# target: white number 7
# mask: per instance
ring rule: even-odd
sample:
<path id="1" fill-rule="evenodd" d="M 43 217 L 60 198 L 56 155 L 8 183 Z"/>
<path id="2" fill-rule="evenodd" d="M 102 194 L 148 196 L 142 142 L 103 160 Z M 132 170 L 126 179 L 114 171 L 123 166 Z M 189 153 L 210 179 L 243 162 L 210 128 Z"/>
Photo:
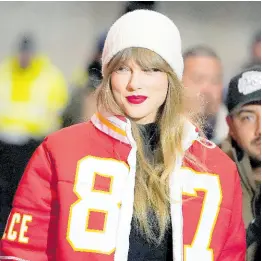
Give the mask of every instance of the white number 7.
<path id="1" fill-rule="evenodd" d="M 182 174 L 187 181 L 183 187 L 183 194 L 190 196 L 197 196 L 197 191 L 204 191 L 205 195 L 201 212 L 197 227 L 191 245 L 184 245 L 184 261 L 198 260 L 199 256 L 202 261 L 214 261 L 214 255 L 213 251 L 210 247 L 213 232 L 217 219 L 218 214 L 220 209 L 220 205 L 222 200 L 222 196 L 220 180 L 218 175 L 214 174 L 206 173 L 202 173 L 196 172 L 191 169 L 187 168 L 182 168 Z"/>

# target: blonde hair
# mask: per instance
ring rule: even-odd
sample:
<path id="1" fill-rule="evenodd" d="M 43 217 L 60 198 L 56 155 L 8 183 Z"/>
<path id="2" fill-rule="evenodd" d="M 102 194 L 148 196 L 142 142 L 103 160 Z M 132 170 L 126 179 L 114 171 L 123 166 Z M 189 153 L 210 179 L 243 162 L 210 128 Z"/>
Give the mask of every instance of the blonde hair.
<path id="1" fill-rule="evenodd" d="M 183 86 L 169 65 L 157 54 L 150 50 L 143 48 L 129 48 L 120 52 L 112 58 L 105 71 L 103 80 L 98 92 L 97 103 L 99 111 L 106 111 L 116 115 L 122 115 L 127 117 L 118 105 L 115 100 L 112 93 L 110 84 L 112 72 L 130 59 L 134 61 L 143 69 L 155 68 L 167 74 L 169 87 L 166 99 L 163 105 L 159 108 L 159 112 L 156 121 L 160 131 L 160 139 L 157 150 L 154 155 L 154 160 L 151 162 L 145 154 L 144 145 L 149 142 L 142 136 L 141 128 L 133 121 L 131 121 L 132 127 L 132 133 L 137 145 L 137 166 L 135 191 L 134 212 L 137 223 L 141 230 L 146 236 L 147 240 L 156 243 L 161 243 L 170 220 L 169 177 L 175 166 L 176 158 L 178 153 L 182 153 L 182 137 L 185 119 L 185 108 L 184 104 L 185 100 Z M 148 215 L 151 210 L 155 213 L 156 221 L 148 220 Z M 186 156 L 190 162 L 196 162 L 192 155 L 187 154 Z M 157 226 L 160 234 L 157 236 L 152 228 Z"/>

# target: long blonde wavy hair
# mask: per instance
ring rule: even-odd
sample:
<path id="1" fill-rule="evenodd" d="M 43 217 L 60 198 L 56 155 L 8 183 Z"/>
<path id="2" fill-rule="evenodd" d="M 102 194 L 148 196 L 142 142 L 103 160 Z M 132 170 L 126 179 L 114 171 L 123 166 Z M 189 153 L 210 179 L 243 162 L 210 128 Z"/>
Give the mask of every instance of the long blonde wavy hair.
<path id="1" fill-rule="evenodd" d="M 116 115 L 121 115 L 128 117 L 118 105 L 115 100 L 112 93 L 110 81 L 112 72 L 119 68 L 119 66 L 131 59 L 137 63 L 143 69 L 150 69 L 155 68 L 167 74 L 168 78 L 168 90 L 166 99 L 164 103 L 159 109 L 156 121 L 160 131 L 160 139 L 158 148 L 154 155 L 154 160 L 151 162 L 145 154 L 144 147 L 148 142 L 142 134 L 141 129 L 134 121 L 131 121 L 132 127 L 132 133 L 137 145 L 137 166 L 135 191 L 134 212 L 137 223 L 141 231 L 145 233 L 147 240 L 156 243 L 161 243 L 170 220 L 169 176 L 175 167 L 176 158 L 179 153 L 183 153 L 182 148 L 182 136 L 186 113 L 185 110 L 185 94 L 183 86 L 170 66 L 157 54 L 150 50 L 143 48 L 133 48 L 125 49 L 114 56 L 104 71 L 104 77 L 100 87 L 98 88 L 97 99 L 98 111 L 106 111 Z M 157 221 L 153 222 L 148 217 L 149 211 L 154 211 Z M 192 155 L 186 154 L 186 157 L 192 162 L 196 161 Z M 157 227 L 159 232 L 157 236 L 152 227 Z M 194 123 L 200 127 L 199 123 Z"/>

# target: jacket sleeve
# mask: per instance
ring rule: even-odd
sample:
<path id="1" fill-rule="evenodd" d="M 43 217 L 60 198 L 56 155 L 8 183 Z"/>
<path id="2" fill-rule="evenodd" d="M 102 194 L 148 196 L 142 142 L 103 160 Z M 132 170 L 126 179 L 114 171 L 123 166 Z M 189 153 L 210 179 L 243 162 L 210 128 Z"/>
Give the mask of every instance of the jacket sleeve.
<path id="1" fill-rule="evenodd" d="M 234 196 L 232 207 L 232 213 L 228 232 L 228 236 L 222 252 L 217 261 L 244 261 L 246 253 L 246 237 L 244 224 L 242 214 L 242 190 L 239 175 L 236 169 L 235 174 L 235 181 L 234 190 L 233 198 Z"/>
<path id="2" fill-rule="evenodd" d="M 29 162 L 21 180 L 15 195 L 13 203 L 13 207 L 9 216 L 3 237 L 2 238 L 0 248 L 0 260 L 9 260 L 13 261 L 17 260 L 36 261 L 48 261 L 55 260 L 55 234 L 57 210 L 56 202 L 56 183 L 55 176 L 52 172 L 51 161 L 44 141 L 37 149 Z"/>

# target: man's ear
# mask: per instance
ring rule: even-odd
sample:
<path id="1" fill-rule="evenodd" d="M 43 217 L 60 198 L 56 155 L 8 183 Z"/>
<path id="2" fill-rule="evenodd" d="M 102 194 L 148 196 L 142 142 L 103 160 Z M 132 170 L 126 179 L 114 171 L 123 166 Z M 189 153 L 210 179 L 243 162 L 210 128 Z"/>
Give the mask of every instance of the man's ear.
<path id="1" fill-rule="evenodd" d="M 230 128 L 230 126 L 232 122 L 232 118 L 228 115 L 227 114 L 226 119 L 227 124 Z"/>
<path id="2" fill-rule="evenodd" d="M 229 129 L 229 134 L 234 140 L 235 138 L 235 127 L 233 122 L 233 118 L 229 115 L 226 117 L 226 121 L 228 125 Z"/>

